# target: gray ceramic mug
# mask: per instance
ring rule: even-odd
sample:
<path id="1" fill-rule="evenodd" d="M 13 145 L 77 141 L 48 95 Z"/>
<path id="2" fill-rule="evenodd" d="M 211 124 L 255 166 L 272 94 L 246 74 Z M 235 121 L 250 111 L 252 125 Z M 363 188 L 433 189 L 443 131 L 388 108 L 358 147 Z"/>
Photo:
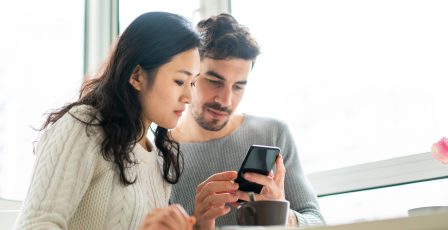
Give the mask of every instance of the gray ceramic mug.
<path id="1" fill-rule="evenodd" d="M 237 221 L 238 225 L 266 226 L 273 225 L 282 226 L 286 226 L 287 222 L 289 206 L 289 201 L 264 200 L 265 201 L 256 201 L 246 202 L 241 205 L 237 211 Z"/>

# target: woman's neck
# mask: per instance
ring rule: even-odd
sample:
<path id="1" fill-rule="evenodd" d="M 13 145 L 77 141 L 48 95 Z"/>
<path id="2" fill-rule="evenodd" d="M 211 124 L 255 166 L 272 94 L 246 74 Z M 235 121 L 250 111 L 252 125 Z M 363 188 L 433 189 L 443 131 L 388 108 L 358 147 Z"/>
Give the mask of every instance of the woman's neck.
<path id="1" fill-rule="evenodd" d="M 147 133 L 149 129 L 151 122 L 144 122 L 144 126 L 145 126 L 143 131 L 143 135 L 141 139 L 138 142 L 141 146 L 149 152 L 153 151 L 152 150 L 152 146 L 148 139 L 147 138 Z"/>

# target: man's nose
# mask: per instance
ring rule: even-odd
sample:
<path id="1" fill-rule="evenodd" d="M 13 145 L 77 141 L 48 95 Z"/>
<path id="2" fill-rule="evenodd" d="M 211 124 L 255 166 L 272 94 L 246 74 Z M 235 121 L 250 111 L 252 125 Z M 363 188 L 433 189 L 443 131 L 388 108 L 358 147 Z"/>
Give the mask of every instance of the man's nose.
<path id="1" fill-rule="evenodd" d="M 217 96 L 215 98 L 215 102 L 216 102 L 220 103 L 222 107 L 230 107 L 232 103 L 232 89 L 230 86 L 229 88 L 225 88 L 221 90 Z"/>

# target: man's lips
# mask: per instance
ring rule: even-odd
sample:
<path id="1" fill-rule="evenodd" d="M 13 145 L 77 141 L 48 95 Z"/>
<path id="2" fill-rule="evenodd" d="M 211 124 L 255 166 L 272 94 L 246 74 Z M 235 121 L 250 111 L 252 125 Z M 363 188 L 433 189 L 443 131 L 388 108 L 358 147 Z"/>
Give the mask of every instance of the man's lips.
<path id="1" fill-rule="evenodd" d="M 217 110 L 211 108 L 207 108 L 207 109 L 212 115 L 220 117 L 227 116 L 228 114 L 229 113 Z"/>

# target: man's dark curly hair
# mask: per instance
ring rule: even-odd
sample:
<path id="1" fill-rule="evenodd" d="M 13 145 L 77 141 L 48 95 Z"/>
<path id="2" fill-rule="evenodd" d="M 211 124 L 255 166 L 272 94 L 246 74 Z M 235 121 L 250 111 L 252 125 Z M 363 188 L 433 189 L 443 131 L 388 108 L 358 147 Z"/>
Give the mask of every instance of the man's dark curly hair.
<path id="1" fill-rule="evenodd" d="M 197 24 L 197 28 L 203 40 L 203 43 L 199 50 L 201 59 L 208 58 L 220 60 L 230 58 L 240 58 L 246 60 L 252 60 L 254 64 L 256 57 L 260 54 L 260 49 L 256 41 L 251 35 L 246 27 L 238 23 L 234 17 L 228 14 L 223 13 L 201 21 Z"/>

